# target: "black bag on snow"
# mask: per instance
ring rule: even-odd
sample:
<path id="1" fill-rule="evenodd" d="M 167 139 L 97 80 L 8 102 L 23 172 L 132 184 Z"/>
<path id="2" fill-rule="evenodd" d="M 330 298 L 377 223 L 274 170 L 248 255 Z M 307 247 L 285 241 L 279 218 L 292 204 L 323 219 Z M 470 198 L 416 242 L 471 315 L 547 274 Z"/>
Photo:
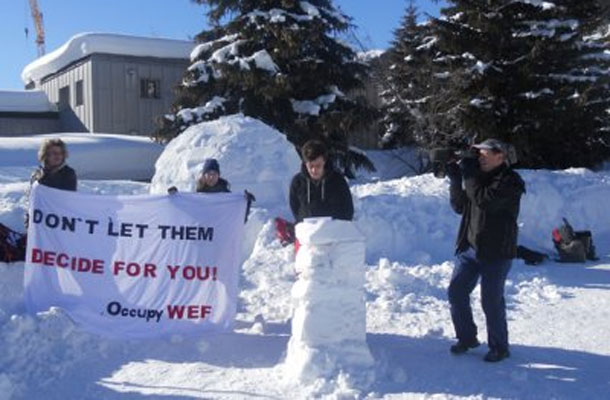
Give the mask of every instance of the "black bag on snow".
<path id="1" fill-rule="evenodd" d="M 525 264 L 530 265 L 537 265 L 541 263 L 546 259 L 549 258 L 547 254 L 532 250 L 524 246 L 520 245 L 517 248 L 517 257 L 524 260 Z"/>
<path id="2" fill-rule="evenodd" d="M 26 244 L 26 235 L 19 233 L 0 223 L 0 262 L 5 262 L 5 263 L 25 260 Z"/>
<path id="3" fill-rule="evenodd" d="M 585 262 L 587 259 L 592 260 L 599 260 L 596 256 L 591 231 L 575 231 L 569 223 L 566 218 L 563 218 L 564 224 L 558 228 L 555 228 L 552 233 L 552 238 L 559 255 L 559 262 Z"/>

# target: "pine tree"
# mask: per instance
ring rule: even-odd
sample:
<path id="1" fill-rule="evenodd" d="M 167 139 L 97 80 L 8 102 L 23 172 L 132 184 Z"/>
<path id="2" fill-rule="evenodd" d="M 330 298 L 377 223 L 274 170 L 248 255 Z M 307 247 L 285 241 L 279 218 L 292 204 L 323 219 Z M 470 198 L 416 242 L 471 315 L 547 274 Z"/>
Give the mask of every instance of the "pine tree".
<path id="1" fill-rule="evenodd" d="M 394 38 L 389 51 L 389 63 L 385 82 L 381 82 L 382 88 L 381 94 L 383 119 L 381 125 L 383 129 L 381 143 L 383 147 L 395 147 L 412 144 L 412 122 L 407 102 L 407 97 L 410 89 L 416 85 L 414 81 L 415 70 L 414 55 L 419 44 L 419 30 L 417 24 L 417 9 L 411 0 L 399 27 L 394 32 Z"/>
<path id="2" fill-rule="evenodd" d="M 601 55 L 606 48 L 605 44 L 587 37 L 600 23 L 598 2 L 593 0 L 544 2 L 535 0 L 520 1 L 500 0 L 479 1 L 471 0 L 460 0 L 442 11 L 443 18 L 435 19 L 432 25 L 440 52 L 437 60 L 447 63 L 452 79 L 458 81 L 455 106 L 458 110 L 462 140 L 471 141 L 475 135 L 478 141 L 488 137 L 497 137 L 514 144 L 519 152 L 522 166 L 531 167 L 564 168 L 574 166 L 592 167 L 610 156 L 610 142 L 607 131 L 609 117 L 606 110 L 610 107 L 608 96 L 608 61 Z"/>
<path id="3" fill-rule="evenodd" d="M 436 145 L 449 144 L 456 135 L 456 129 L 452 88 L 456 84 L 457 80 L 450 80 L 444 64 L 435 59 L 438 53 L 436 46 L 437 38 L 432 34 L 429 23 L 417 24 L 417 9 L 411 0 L 407 8 L 400 27 L 394 33 L 395 38 L 389 51 L 390 61 L 386 79 L 382 86 L 381 96 L 383 101 L 383 129 L 381 141 L 384 147 L 402 146 L 417 143 L 426 147 L 432 147 Z"/>
<path id="4" fill-rule="evenodd" d="M 349 150 L 347 134 L 357 126 L 371 122 L 374 111 L 363 99 L 350 99 L 347 94 L 360 87 L 368 72 L 367 66 L 356 60 L 356 53 L 335 37 L 350 28 L 350 19 L 335 9 L 331 0 L 195 0 L 207 7 L 211 29 L 202 32 L 196 37 L 199 44 L 191 55 L 192 64 L 187 71 L 170 114 L 165 116 L 156 135 L 160 140 L 168 140 L 182 132 L 190 125 L 229 114 L 240 113 L 259 119 L 286 134 L 288 139 L 298 148 L 306 141 L 313 138 L 322 139 L 328 144 L 336 162 L 349 173 L 352 165 L 372 168 L 372 164 L 360 153 Z"/>

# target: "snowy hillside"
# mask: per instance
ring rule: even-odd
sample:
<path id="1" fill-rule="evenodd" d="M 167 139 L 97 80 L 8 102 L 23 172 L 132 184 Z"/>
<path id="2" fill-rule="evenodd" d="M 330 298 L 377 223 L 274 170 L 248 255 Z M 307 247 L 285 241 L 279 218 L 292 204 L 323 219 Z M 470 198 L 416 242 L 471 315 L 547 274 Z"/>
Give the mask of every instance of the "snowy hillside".
<path id="1" fill-rule="evenodd" d="M 459 220 L 449 207 L 447 182 L 427 175 L 353 184 L 356 225 L 366 238 L 366 263 L 365 288 L 368 345 L 374 358 L 374 382 L 366 387 L 346 374 L 302 385 L 289 379 L 284 361 L 290 336 L 291 288 L 295 280 L 293 247 L 282 247 L 275 237 L 272 218 L 278 215 L 290 218 L 284 199 L 279 195 L 257 210 L 247 230 L 245 260 L 242 266 L 238 314 L 233 334 L 192 338 L 173 336 L 171 340 L 127 341 L 109 340 L 81 332 L 59 308 L 33 316 L 25 314 L 23 299 L 23 263 L 0 264 L 0 399 L 184 399 L 188 398 L 269 399 L 334 398 L 400 399 L 421 398 L 448 399 L 518 398 L 523 399 L 606 399 L 610 389 L 610 344 L 608 333 L 610 322 L 610 214 L 605 203 L 610 196 L 610 172 L 593 173 L 585 170 L 559 171 L 520 171 L 527 185 L 520 218 L 521 243 L 552 254 L 551 231 L 566 216 L 576 229 L 592 229 L 600 260 L 583 264 L 560 264 L 550 261 L 534 268 L 515 261 L 506 287 L 512 357 L 494 366 L 482 361 L 485 345 L 457 358 L 447 351 L 454 340 L 446 293 L 453 266 L 452 250 Z M 20 230 L 25 204 L 26 178 L 5 164 L 0 170 L 0 222 Z M 125 181 L 84 181 L 79 183 L 80 190 L 95 193 L 146 194 L 150 185 Z M 475 318 L 480 327 L 479 339 L 486 338 L 478 288 L 474 294 Z"/>

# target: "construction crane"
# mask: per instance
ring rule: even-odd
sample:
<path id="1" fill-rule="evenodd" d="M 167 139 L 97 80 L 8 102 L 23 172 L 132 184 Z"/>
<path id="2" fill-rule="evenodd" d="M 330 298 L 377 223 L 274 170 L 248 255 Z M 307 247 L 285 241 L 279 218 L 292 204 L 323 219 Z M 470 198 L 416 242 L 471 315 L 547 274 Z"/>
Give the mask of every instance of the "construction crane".
<path id="1" fill-rule="evenodd" d="M 39 57 L 45 55 L 45 36 L 43 22 L 43 16 L 39 8 L 37 0 L 29 0 L 30 10 L 31 8 L 31 13 L 34 23 L 37 35 L 35 41 L 37 45 L 37 51 Z M 27 36 L 27 29 L 26 34 Z"/>

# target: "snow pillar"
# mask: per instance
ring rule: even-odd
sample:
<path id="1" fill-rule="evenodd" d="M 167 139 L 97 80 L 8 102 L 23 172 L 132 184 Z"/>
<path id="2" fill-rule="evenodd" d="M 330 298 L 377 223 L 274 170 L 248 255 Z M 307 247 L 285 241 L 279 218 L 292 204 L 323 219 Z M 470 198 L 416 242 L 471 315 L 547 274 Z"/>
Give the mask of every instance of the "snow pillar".
<path id="1" fill-rule="evenodd" d="M 298 278 L 291 291 L 293 302 L 292 333 L 288 346 L 286 359 L 287 373 L 290 377 L 299 381 L 311 381 L 318 378 L 329 378 L 341 371 L 357 379 L 365 376 L 370 378 L 374 361 L 366 343 L 366 311 L 364 297 L 364 284 L 365 238 L 351 221 L 332 220 L 329 218 L 315 218 L 296 225 L 296 236 L 300 243 L 300 248 L 297 254 L 295 268 L 298 274 Z"/>

